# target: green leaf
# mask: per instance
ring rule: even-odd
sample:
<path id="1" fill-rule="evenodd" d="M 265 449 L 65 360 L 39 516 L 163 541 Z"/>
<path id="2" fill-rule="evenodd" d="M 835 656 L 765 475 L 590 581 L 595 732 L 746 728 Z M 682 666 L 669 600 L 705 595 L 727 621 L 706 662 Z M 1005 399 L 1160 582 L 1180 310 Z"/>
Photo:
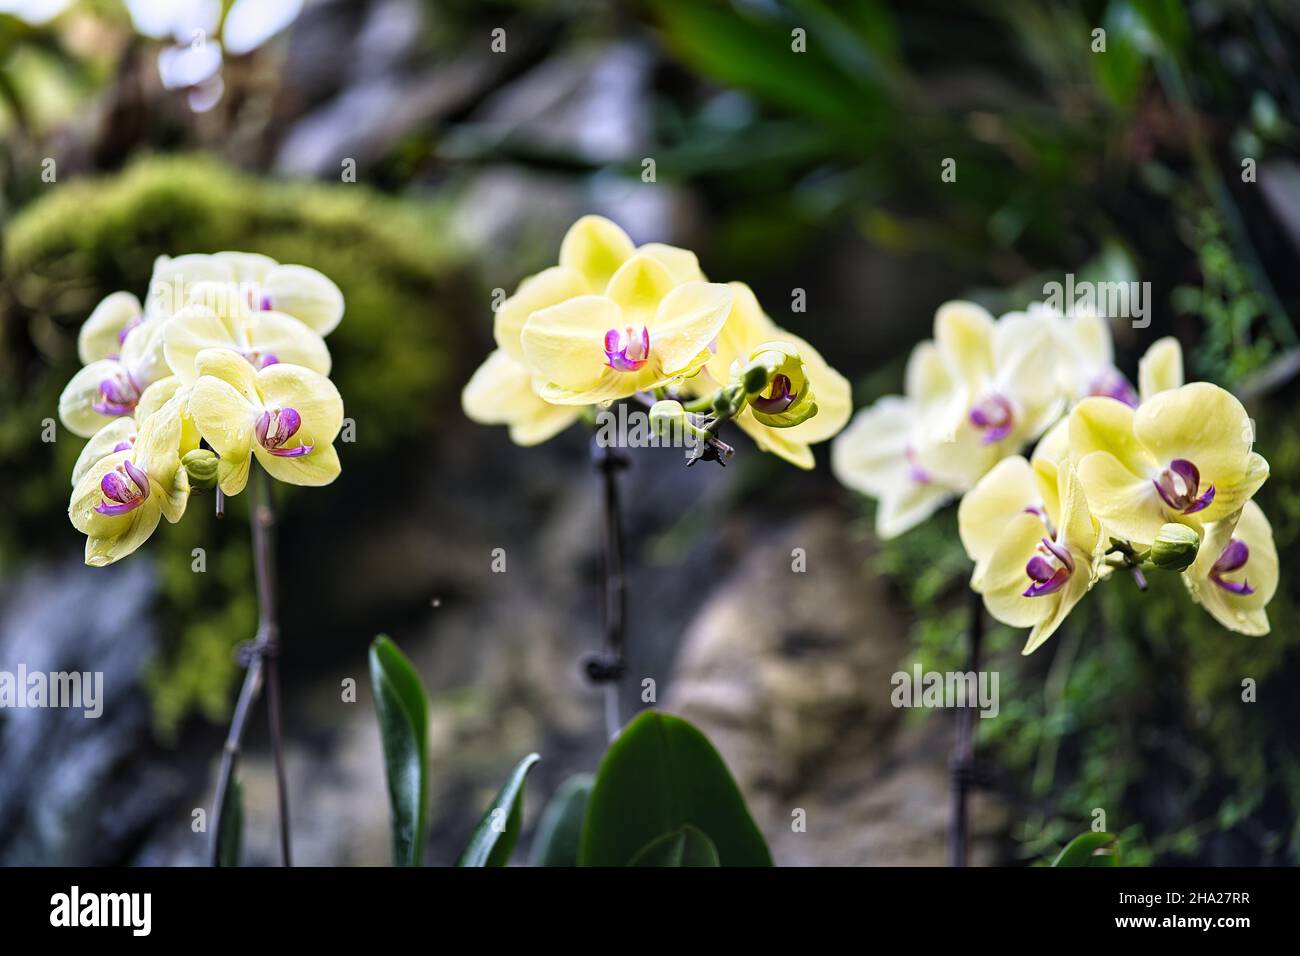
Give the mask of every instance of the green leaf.
<path id="1" fill-rule="evenodd" d="M 636 853 L 628 865 L 632 867 L 720 867 L 720 863 L 716 847 L 708 837 L 697 828 L 687 824 L 652 841 Z"/>
<path id="2" fill-rule="evenodd" d="M 522 826 L 524 785 L 528 772 L 541 759 L 537 753 L 531 753 L 517 764 L 475 830 L 458 863 L 460 867 L 498 867 L 505 866 L 516 843 Z"/>
<path id="3" fill-rule="evenodd" d="M 218 828 L 218 867 L 239 867 L 242 849 L 243 814 L 242 787 L 237 777 L 233 778 L 226 795 Z"/>
<path id="4" fill-rule="evenodd" d="M 1051 866 L 1058 867 L 1092 867 L 1117 865 L 1118 848 L 1116 835 L 1104 832 L 1086 832 L 1073 839 L 1061 852 Z M 1098 851 L 1112 847 L 1112 851 L 1099 854 Z"/>
<path id="5" fill-rule="evenodd" d="M 593 775 L 585 773 L 571 776 L 562 783 L 543 810 L 533 841 L 530 856 L 530 865 L 537 867 L 571 867 L 577 865 L 579 845 L 583 822 L 594 779 Z"/>
<path id="6" fill-rule="evenodd" d="M 682 718 L 647 710 L 635 718 L 612 743 L 599 768 L 588 807 L 579 854 L 579 866 L 624 866 L 656 838 L 689 824 L 700 830 L 714 844 L 722 866 L 771 866 L 771 854 L 723 760 L 703 734 Z"/>
<path id="7" fill-rule="evenodd" d="M 380 635 L 372 642 L 369 657 L 371 678 L 380 728 L 390 801 L 393 859 L 395 866 L 420 866 L 422 861 L 427 821 L 427 697 L 418 675 L 407 659 L 388 637 Z"/>

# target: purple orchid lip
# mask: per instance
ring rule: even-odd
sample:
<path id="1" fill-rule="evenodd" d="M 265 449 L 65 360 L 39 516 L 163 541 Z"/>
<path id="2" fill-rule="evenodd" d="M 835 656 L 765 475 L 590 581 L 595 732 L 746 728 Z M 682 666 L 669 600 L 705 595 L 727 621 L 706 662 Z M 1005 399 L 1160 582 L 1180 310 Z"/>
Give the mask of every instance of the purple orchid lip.
<path id="1" fill-rule="evenodd" d="M 261 311 L 271 311 L 273 307 L 271 297 L 265 294 L 261 296 L 259 304 Z"/>
<path id="2" fill-rule="evenodd" d="M 1062 588 L 1073 574 L 1075 567 L 1074 559 L 1067 548 L 1045 536 L 1038 547 L 1040 554 L 1036 554 L 1026 563 L 1026 572 L 1033 583 L 1023 592 L 1023 596 L 1030 597 L 1045 596 Z"/>
<path id="3" fill-rule="evenodd" d="M 120 416 L 132 414 L 142 391 L 125 369 L 118 369 L 114 374 L 101 380 L 99 384 L 99 400 L 91 404 L 92 408 L 100 414 L 110 416 Z"/>
<path id="4" fill-rule="evenodd" d="M 972 407 L 969 413 L 970 422 L 985 432 L 981 442 L 986 445 L 995 443 L 1005 438 L 1013 429 L 1015 417 L 1012 405 L 1003 395 L 993 393 L 983 398 Z"/>
<path id="5" fill-rule="evenodd" d="M 1166 505 L 1184 515 L 1196 513 L 1208 507 L 1214 501 L 1216 490 L 1214 484 L 1210 484 L 1206 491 L 1198 496 L 1200 488 L 1200 478 L 1199 469 L 1190 461 L 1183 459 L 1175 459 L 1153 482 L 1155 488 Z"/>
<path id="6" fill-rule="evenodd" d="M 613 328 L 607 331 L 604 338 L 604 350 L 606 357 L 606 365 L 618 371 L 636 371 L 644 366 L 649 357 L 650 345 L 648 328 L 642 326 L 639 336 L 635 333 L 632 327 L 628 326 L 623 332 Z"/>
<path id="7" fill-rule="evenodd" d="M 1245 542 L 1233 537 L 1216 560 L 1209 573 L 1208 578 L 1222 589 L 1240 596 L 1247 596 L 1253 594 L 1255 590 L 1245 578 L 1240 582 L 1228 581 L 1221 576 L 1244 568 L 1249 559 L 1249 548 Z"/>
<path id="8" fill-rule="evenodd" d="M 1135 408 L 1139 405 L 1139 396 L 1125 377 L 1116 370 L 1112 369 L 1101 374 L 1089 384 L 1088 395 L 1092 396 L 1109 397 Z"/>
<path id="9" fill-rule="evenodd" d="M 905 451 L 905 456 L 909 466 L 909 478 L 914 482 L 920 484 L 929 484 L 932 478 L 929 472 L 921 465 L 918 455 L 913 447 L 908 446 Z"/>
<path id="10" fill-rule="evenodd" d="M 109 516 L 123 515 L 137 508 L 148 498 L 150 493 L 148 476 L 130 461 L 123 461 L 120 466 L 121 470 L 113 470 L 104 475 L 100 483 L 101 489 L 104 499 L 95 509 L 99 513 Z"/>
<path id="11" fill-rule="evenodd" d="M 255 426 L 255 434 L 260 444 L 271 454 L 277 457 L 290 458 L 301 457 L 311 453 L 314 448 L 313 444 L 302 442 L 297 446 L 289 448 L 282 447 L 301 429 L 301 416 L 293 407 L 285 407 L 274 413 L 268 410 L 263 412 Z"/>
<path id="12" fill-rule="evenodd" d="M 750 404 L 761 412 L 769 414 L 774 414 L 782 412 L 789 408 L 798 398 L 797 393 L 791 391 L 791 380 L 783 374 L 778 374 L 772 378 L 769 397 L 756 396 L 750 400 Z"/>

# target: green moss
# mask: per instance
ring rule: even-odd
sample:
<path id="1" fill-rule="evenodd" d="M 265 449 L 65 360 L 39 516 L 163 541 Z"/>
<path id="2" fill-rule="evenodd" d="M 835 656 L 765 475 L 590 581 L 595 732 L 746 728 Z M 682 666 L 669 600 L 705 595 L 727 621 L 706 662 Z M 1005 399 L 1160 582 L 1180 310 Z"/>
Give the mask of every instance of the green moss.
<path id="1" fill-rule="evenodd" d="M 62 183 L 12 221 L 4 235 L 4 277 L 0 306 L 5 331 L 0 359 L 0 458 L 12 484 L 6 498 L 12 511 L 0 525 L 0 574 L 30 557 L 31 541 L 62 554 L 77 539 L 66 518 L 69 472 L 83 442 L 60 429 L 57 443 L 42 443 L 39 423 L 56 416 L 57 396 L 78 366 L 74 341 L 80 324 L 101 296 L 121 288 L 144 296 L 155 256 L 234 249 L 318 268 L 340 285 L 348 307 L 342 325 L 329 337 L 336 381 L 355 426 L 355 443 L 342 451 L 348 470 L 358 475 L 386 468 L 399 445 L 426 443 L 455 385 L 449 374 L 463 324 L 452 318 L 466 286 L 439 207 L 386 197 L 362 185 L 283 182 L 247 176 L 207 158 L 181 156 L 141 160 L 120 174 Z M 168 734 L 194 709 L 215 720 L 225 714 L 237 672 L 231 649 L 254 633 L 246 528 L 235 513 L 224 525 L 211 519 L 211 497 L 196 497 L 182 525 L 162 529 L 144 550 L 158 569 L 165 634 L 175 635 L 147 676 L 159 729 Z M 207 573 L 193 573 L 191 550 L 206 547 Z"/>

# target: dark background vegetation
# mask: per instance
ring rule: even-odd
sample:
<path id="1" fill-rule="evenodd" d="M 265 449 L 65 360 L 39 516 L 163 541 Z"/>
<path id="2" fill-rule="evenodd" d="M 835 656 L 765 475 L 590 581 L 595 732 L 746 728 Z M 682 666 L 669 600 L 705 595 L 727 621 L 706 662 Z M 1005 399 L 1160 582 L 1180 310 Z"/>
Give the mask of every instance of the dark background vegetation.
<path id="1" fill-rule="evenodd" d="M 1047 648 L 1022 661 L 1017 634 L 994 628 L 992 666 L 1002 671 L 1002 716 L 981 722 L 985 861 L 1040 862 L 1104 809 L 1130 863 L 1300 863 L 1297 611 L 1300 520 L 1296 310 L 1300 297 L 1300 86 L 1295 75 L 1300 11 L 1292 2 L 769 2 L 517 3 L 321 0 L 265 48 L 226 62 L 223 101 L 201 116 L 158 84 L 156 42 L 134 35 L 120 4 L 82 3 L 47 27 L 0 15 L 0 386 L 5 515 L 0 531 L 0 667 L 20 658 L 120 675 L 105 721 L 62 722 L 48 714 L 0 715 L 0 861 L 196 862 L 203 847 L 188 829 L 190 808 L 207 804 L 212 760 L 239 674 L 231 650 L 252 634 L 251 571 L 238 501 L 219 523 L 203 500 L 119 568 L 89 571 L 63 511 L 78 440 L 42 444 L 39 429 L 76 366 L 75 331 L 98 298 L 121 287 L 143 295 L 154 256 L 237 248 L 314 266 L 338 281 L 349 308 L 329 347 L 357 439 L 330 489 L 283 491 L 282 559 L 296 821 L 307 862 L 384 862 L 386 814 L 372 714 L 338 705 L 339 680 L 364 680 L 364 647 L 385 630 L 417 660 L 435 697 L 431 862 L 449 862 L 503 772 L 527 748 L 543 752 L 530 812 L 568 771 L 591 769 L 600 751 L 599 703 L 575 663 L 597 640 L 595 483 L 578 430 L 530 451 L 462 419 L 457 393 L 491 345 L 490 295 L 551 262 L 566 224 L 589 210 L 615 217 L 637 238 L 691 246 L 712 278 L 747 280 L 776 319 L 812 341 L 855 383 L 860 404 L 900 387 L 902 362 L 944 299 L 966 295 L 999 310 L 1024 307 L 1050 278 L 1091 270 L 1152 283 L 1151 328 L 1115 327 L 1119 364 L 1130 373 L 1148 343 L 1171 333 L 1183 342 L 1190 377 L 1214 380 L 1246 397 L 1273 474 L 1258 498 L 1273 524 L 1284 571 L 1267 638 L 1226 633 L 1168 581 L 1142 596 L 1125 580 L 1098 589 Z M 782 863 L 941 861 L 945 715 L 914 721 L 881 707 L 897 665 L 960 669 L 967 569 L 950 512 L 883 548 L 870 540 L 869 507 L 835 486 L 821 448 L 816 473 L 798 473 L 745 444 L 732 468 L 685 472 L 675 454 L 638 455 L 627 481 L 633 582 L 632 673 L 658 676 L 661 695 L 704 686 L 699 662 L 716 659 L 750 707 L 677 694 L 720 740 Z M 824 545 L 809 570 L 845 607 L 779 608 L 763 626 L 745 618 L 746 589 L 810 535 Z M 778 838 L 792 807 L 826 794 L 831 757 L 852 772 L 817 819 L 823 839 Z M 250 763 L 250 861 L 272 858 L 269 780 Z M 853 824 L 861 808 L 916 838 L 898 847 Z M 888 803 L 894 763 L 921 760 L 927 776 Z M 815 674 L 831 675 L 818 705 L 801 696 Z M 491 548 L 507 548 L 509 573 L 489 573 Z M 209 573 L 191 574 L 189 554 L 207 547 Z M 1239 700 L 1244 677 L 1259 681 L 1257 704 Z M 808 312 L 790 314 L 793 289 L 807 290 Z M 342 160 L 356 160 L 357 183 L 340 182 Z M 506 53 L 489 51 L 495 27 L 506 29 Z M 41 181 L 44 158 L 57 160 L 57 183 Z M 791 52 L 793 29 L 806 30 L 807 52 Z M 952 157 L 958 181 L 941 181 L 940 162 Z M 1106 53 L 1091 51 L 1094 28 L 1106 29 Z M 643 159 L 655 159 L 656 182 L 641 181 Z M 830 619 L 864 626 L 834 635 Z"/>

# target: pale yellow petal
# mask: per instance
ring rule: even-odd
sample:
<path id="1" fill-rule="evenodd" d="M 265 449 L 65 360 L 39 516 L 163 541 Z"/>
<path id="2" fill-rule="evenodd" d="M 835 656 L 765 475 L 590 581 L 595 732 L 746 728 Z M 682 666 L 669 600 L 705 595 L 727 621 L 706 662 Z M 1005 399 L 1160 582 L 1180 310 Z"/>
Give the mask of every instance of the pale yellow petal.
<path id="1" fill-rule="evenodd" d="M 1023 457 L 1011 456 L 1001 460 L 962 498 L 958 508 L 958 529 L 963 546 L 976 567 L 975 578 L 981 577 L 984 565 L 992 554 L 1009 524 L 1028 509 L 1042 506 L 1033 470 Z"/>
<path id="2" fill-rule="evenodd" d="M 701 271 L 697 256 L 689 250 L 661 243 L 648 243 L 637 247 L 636 252 L 656 259 L 668 269 L 672 276 L 674 284 L 680 284 L 690 281 L 702 281 L 706 279 Z"/>
<path id="3" fill-rule="evenodd" d="M 1134 414 L 1133 432 L 1163 468 L 1176 459 L 1190 460 L 1199 470 L 1203 489 L 1212 483 L 1223 489 L 1244 479 L 1251 466 L 1249 457 L 1254 438 L 1253 424 L 1241 402 L 1229 392 L 1211 383 L 1195 382 L 1176 389 L 1160 392 L 1144 402 Z"/>
<path id="4" fill-rule="evenodd" d="M 1181 387 L 1184 383 L 1183 354 L 1178 340 L 1172 337 L 1165 337 L 1158 340 L 1149 347 L 1139 362 L 1139 389 L 1141 400 L 1145 401 L 1160 393 Z"/>
<path id="5" fill-rule="evenodd" d="M 636 253 L 620 266 L 611 278 L 604 292 L 605 296 L 612 301 L 622 310 L 622 323 L 635 329 L 651 325 L 660 304 L 675 285 L 673 278 L 668 268 L 652 257 Z M 698 346 L 692 351 L 692 355 L 699 350 Z"/>
<path id="6" fill-rule="evenodd" d="M 83 365 L 102 359 L 117 356 L 121 350 L 121 334 L 127 326 L 142 319 L 142 308 L 138 299 L 128 292 L 120 291 L 108 295 L 95 308 L 80 329 L 78 337 L 78 355 Z"/>
<path id="7" fill-rule="evenodd" d="M 248 402 L 254 404 L 258 403 L 257 371 L 240 355 L 228 349 L 202 349 L 195 357 L 195 371 L 199 377 L 214 377 L 230 385 Z"/>
<path id="8" fill-rule="evenodd" d="M 952 301 L 940 306 L 936 313 L 934 326 L 936 343 L 946 361 L 957 373 L 963 386 L 969 389 L 978 389 L 992 376 L 994 368 L 994 320 L 986 310 L 972 302 Z"/>
<path id="9" fill-rule="evenodd" d="M 561 242 L 559 265 L 572 269 L 582 274 L 591 291 L 603 290 L 615 272 L 636 251 L 633 243 L 623 230 L 610 220 L 594 215 L 580 217 L 570 228 Z"/>
<path id="10" fill-rule="evenodd" d="M 317 444 L 310 453 L 297 457 L 280 457 L 271 454 L 259 444 L 254 443 L 253 450 L 258 463 L 275 479 L 287 483 L 302 486 L 319 487 L 330 483 L 341 473 L 341 465 L 337 452 L 332 444 Z"/>
<path id="11" fill-rule="evenodd" d="M 526 364 L 540 378 L 565 390 L 576 393 L 592 389 L 602 379 L 604 372 L 615 372 L 606 365 L 603 339 L 608 330 L 622 328 L 622 315 L 617 305 L 604 296 L 588 295 L 570 298 L 554 306 L 534 312 L 524 324 L 521 339 Z"/>
<path id="12" fill-rule="evenodd" d="M 723 327 L 731 307 L 733 294 L 729 286 L 713 283 L 689 282 L 672 289 L 661 301 L 650 325 L 650 342 L 652 357 L 666 376 L 689 374 L 701 367 L 711 354 L 709 348 Z"/>
<path id="13" fill-rule="evenodd" d="M 953 498 L 953 492 L 936 485 L 913 482 L 880 498 L 877 503 L 875 523 L 876 536 L 882 541 L 892 539 L 922 523 Z"/>
<path id="14" fill-rule="evenodd" d="M 201 435 L 224 462 L 235 464 L 245 461 L 249 457 L 255 423 L 261 410 L 227 381 L 211 376 L 203 376 L 194 384 L 189 403 L 190 414 Z M 222 488 L 230 493 L 237 493 L 226 488 L 223 483 Z"/>
<path id="15" fill-rule="evenodd" d="M 345 306 L 343 295 L 335 283 L 318 271 L 302 265 L 279 265 L 269 271 L 264 277 L 261 290 L 264 303 L 272 310 L 287 314 L 301 321 L 321 336 L 326 336 L 336 328 L 343 317 Z"/>
<path id="16" fill-rule="evenodd" d="M 494 322 L 494 335 L 497 345 L 517 362 L 524 362 L 525 358 L 520 338 L 524 324 L 533 313 L 553 306 L 572 298 L 600 291 L 590 287 L 585 277 L 571 268 L 557 266 L 545 270 L 522 281 L 514 294 L 505 300 L 497 311 Z"/>

